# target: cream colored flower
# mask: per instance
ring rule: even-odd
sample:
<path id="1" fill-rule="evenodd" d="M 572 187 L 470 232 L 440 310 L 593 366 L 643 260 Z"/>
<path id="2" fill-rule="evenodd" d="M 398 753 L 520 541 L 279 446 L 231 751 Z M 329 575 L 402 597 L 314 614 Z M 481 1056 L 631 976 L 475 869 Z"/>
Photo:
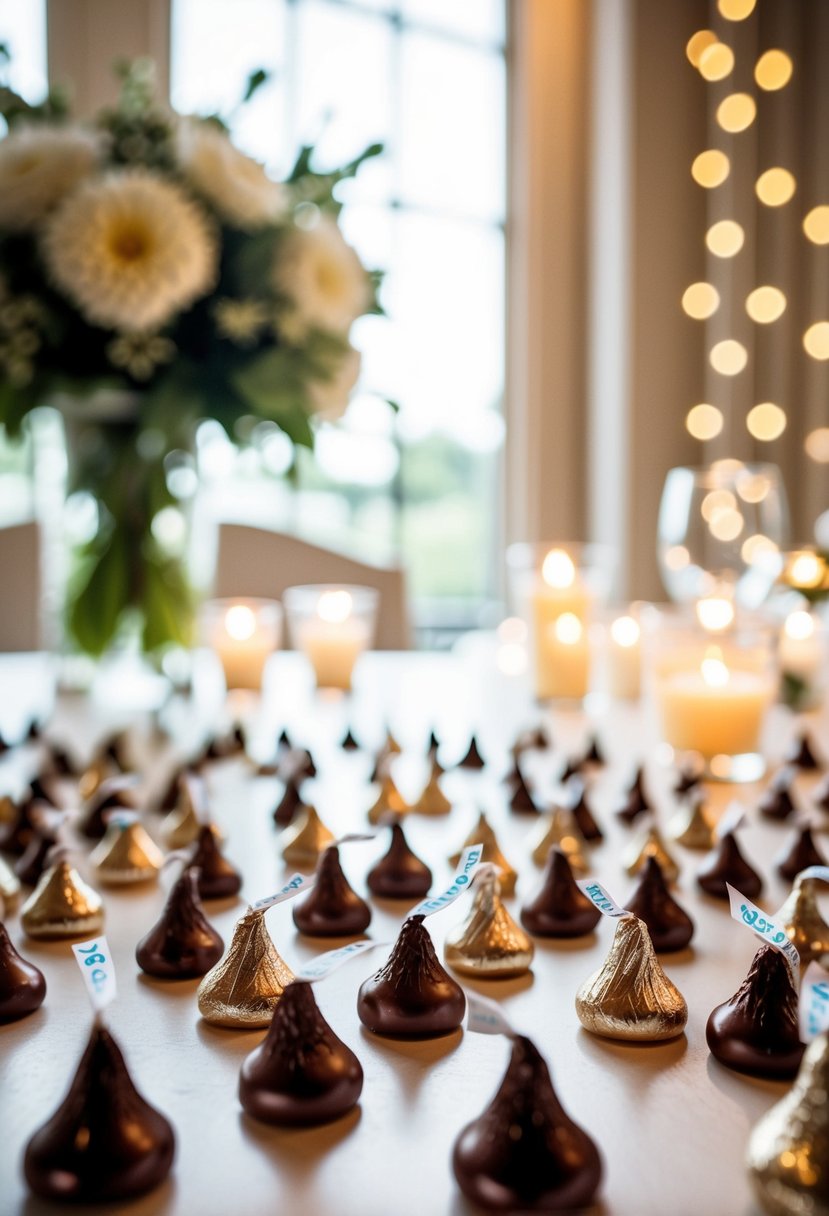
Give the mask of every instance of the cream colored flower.
<path id="1" fill-rule="evenodd" d="M 148 380 L 159 365 L 172 361 L 176 353 L 176 347 L 172 340 L 157 334 L 149 333 L 131 333 L 118 336 L 109 343 L 106 348 L 107 355 L 114 366 L 124 369 L 137 380 Z"/>
<path id="2" fill-rule="evenodd" d="M 178 161 L 189 183 L 214 206 L 221 217 L 230 224 L 244 230 L 254 230 L 275 222 L 284 217 L 286 210 L 286 194 L 284 186 L 269 178 L 263 166 L 237 149 L 226 135 L 213 124 L 195 119 L 184 119 L 177 128 L 176 141 Z"/>
<path id="3" fill-rule="evenodd" d="M 0 228 L 16 231 L 31 230 L 83 178 L 93 170 L 98 160 L 98 143 L 95 136 L 78 128 L 70 127 L 32 126 L 19 128 L 0 141 Z"/>
<path id="4" fill-rule="evenodd" d="M 349 347 L 333 375 L 329 379 L 312 381 L 307 384 L 310 407 L 313 413 L 323 420 L 333 421 L 341 417 L 347 407 L 350 395 L 358 380 L 361 366 L 361 354 L 353 348 Z"/>
<path id="5" fill-rule="evenodd" d="M 219 334 L 240 346 L 250 346 L 256 341 L 267 326 L 271 318 L 270 310 L 263 302 L 253 299 L 238 299 L 224 298 L 217 301 L 213 308 L 213 312 Z"/>
<path id="6" fill-rule="evenodd" d="M 328 217 L 322 217 L 312 229 L 294 228 L 281 244 L 272 277 L 274 288 L 290 300 L 299 321 L 309 328 L 316 328 L 343 335 L 347 334 L 352 322 L 369 308 L 372 300 L 371 282 L 356 252 L 346 242 L 336 222 Z"/>
<path id="7" fill-rule="evenodd" d="M 118 171 L 79 186 L 57 211 L 46 226 L 42 251 L 55 284 L 75 303 L 88 322 L 127 332 L 141 332 L 160 328 L 212 288 L 217 275 L 217 248 L 214 232 L 204 212 L 178 186 L 143 168 Z"/>

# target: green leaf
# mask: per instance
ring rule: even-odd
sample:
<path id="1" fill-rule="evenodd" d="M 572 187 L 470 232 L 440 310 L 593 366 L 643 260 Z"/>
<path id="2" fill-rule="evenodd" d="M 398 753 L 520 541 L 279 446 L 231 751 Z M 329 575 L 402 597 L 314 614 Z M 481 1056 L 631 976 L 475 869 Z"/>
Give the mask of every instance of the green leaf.
<path id="1" fill-rule="evenodd" d="M 264 69 L 260 68 L 249 75 L 244 93 L 242 99 L 243 104 L 249 102 L 254 95 L 270 78 L 271 73 Z"/>
<path id="2" fill-rule="evenodd" d="M 187 647 L 192 644 L 192 629 L 194 598 L 183 565 L 172 559 L 161 559 L 157 553 L 146 553 L 144 557 L 142 606 L 143 618 L 142 644 L 145 651 L 150 652 L 171 645 Z"/>
<path id="3" fill-rule="evenodd" d="M 129 555 L 124 536 L 116 529 L 112 534 L 109 544 L 102 550 L 94 548 L 95 542 L 87 548 L 85 560 L 86 571 L 82 572 L 80 586 L 69 593 L 67 623 L 69 633 L 83 651 L 97 657 L 102 655 L 115 637 L 120 619 L 129 599 Z"/>

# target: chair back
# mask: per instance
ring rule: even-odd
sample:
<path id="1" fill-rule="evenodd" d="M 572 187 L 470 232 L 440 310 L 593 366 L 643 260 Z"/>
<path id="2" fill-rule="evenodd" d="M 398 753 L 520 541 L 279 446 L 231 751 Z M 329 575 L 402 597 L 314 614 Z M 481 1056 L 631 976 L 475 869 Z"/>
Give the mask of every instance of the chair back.
<path id="1" fill-rule="evenodd" d="M 41 541 L 40 528 L 35 521 L 0 528 L 0 651 L 34 651 L 40 649 L 42 642 L 41 615 Z"/>

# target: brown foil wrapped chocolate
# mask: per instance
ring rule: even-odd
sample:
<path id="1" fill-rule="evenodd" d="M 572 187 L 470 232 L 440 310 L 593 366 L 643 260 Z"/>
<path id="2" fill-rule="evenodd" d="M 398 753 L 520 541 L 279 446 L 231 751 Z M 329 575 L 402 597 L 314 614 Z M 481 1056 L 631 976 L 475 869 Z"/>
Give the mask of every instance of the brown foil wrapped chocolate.
<path id="1" fill-rule="evenodd" d="M 749 1075 L 780 1080 L 793 1078 L 797 1073 L 804 1050 L 799 1038 L 798 1019 L 798 996 L 786 958 L 771 945 L 763 944 L 757 952 L 745 979 L 732 997 L 712 1011 L 706 1024 L 706 1038 L 710 1051 L 722 1065 Z"/>
<path id="2" fill-rule="evenodd" d="M 17 1020 L 35 1011 L 43 1003 L 46 993 L 45 978 L 39 969 L 19 954 L 12 943 L 4 924 L 0 921 L 0 1024 Z"/>
<path id="3" fill-rule="evenodd" d="M 224 951 L 223 940 L 206 918 L 198 893 L 198 872 L 191 865 L 181 875 L 170 891 L 160 919 L 136 946 L 136 961 L 144 972 L 157 978 L 175 980 L 201 977 L 219 962 Z"/>
<path id="4" fill-rule="evenodd" d="M 520 916 L 523 926 L 536 936 L 567 939 L 582 936 L 592 932 L 601 918 L 601 913 L 577 885 L 568 859 L 560 848 L 554 846 L 550 850 L 538 892 L 522 908 Z"/>
<path id="5" fill-rule="evenodd" d="M 391 838 L 388 850 L 369 871 L 366 878 L 366 885 L 373 895 L 383 898 L 416 900 L 425 896 L 432 886 L 432 871 L 409 847 L 400 823 L 392 823 L 391 828 Z"/>
<path id="6" fill-rule="evenodd" d="M 696 874 L 696 883 L 705 893 L 721 900 L 728 901 L 727 883 L 733 886 L 742 894 L 752 899 L 756 898 L 762 890 L 762 879 L 744 857 L 732 832 L 727 832 L 704 859 Z"/>
<path id="7" fill-rule="evenodd" d="M 466 1004 L 463 990 L 440 964 L 422 915 L 417 915 L 406 920 L 386 963 L 360 986 L 356 1010 L 361 1022 L 373 1033 L 401 1038 L 426 1039 L 450 1033 L 459 1027 L 464 1016 Z"/>
<path id="8" fill-rule="evenodd" d="M 305 935 L 320 937 L 343 937 L 360 935 L 366 930 L 371 920 L 371 910 L 368 905 L 351 887 L 341 867 L 338 847 L 332 844 L 323 852 L 317 867 L 315 884 L 308 893 L 292 904 L 292 916 L 296 927 Z"/>

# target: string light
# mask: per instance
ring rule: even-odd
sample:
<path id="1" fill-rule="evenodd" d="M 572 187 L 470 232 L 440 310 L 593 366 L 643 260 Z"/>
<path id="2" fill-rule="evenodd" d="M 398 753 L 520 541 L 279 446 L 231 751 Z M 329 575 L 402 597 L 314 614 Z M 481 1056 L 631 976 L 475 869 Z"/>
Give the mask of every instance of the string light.
<path id="1" fill-rule="evenodd" d="M 728 96 L 718 106 L 716 114 L 717 121 L 723 130 L 730 133 L 738 133 L 747 129 L 755 119 L 756 113 L 756 103 L 751 95 L 744 93 L 736 93 Z"/>
<path id="2" fill-rule="evenodd" d="M 829 463 L 829 427 L 820 427 L 810 432 L 804 442 L 804 447 L 808 456 L 817 463 Z"/>
<path id="3" fill-rule="evenodd" d="M 718 0 L 718 10 L 725 19 L 736 22 L 747 18 L 753 11 L 756 4 L 756 0 Z"/>
<path id="4" fill-rule="evenodd" d="M 757 405 L 750 410 L 746 419 L 747 430 L 755 439 L 766 442 L 773 441 L 781 436 L 787 425 L 786 415 L 782 408 L 772 402 L 766 402 Z"/>
<path id="5" fill-rule="evenodd" d="M 784 52 L 775 48 L 765 52 L 757 61 L 754 74 L 757 85 L 765 91 L 775 91 L 784 87 L 789 81 L 793 73 L 793 64 L 791 58 Z"/>
<path id="6" fill-rule="evenodd" d="M 781 167 L 773 167 L 762 173 L 756 182 L 755 189 L 757 196 L 761 202 L 768 206 L 773 207 L 784 205 L 793 197 L 796 189 L 796 180 L 791 172 Z"/>
<path id="7" fill-rule="evenodd" d="M 744 346 L 739 342 L 733 339 L 728 339 L 717 343 L 712 347 L 709 358 L 712 367 L 720 374 L 730 376 L 736 375 L 743 371 L 748 361 L 748 355 Z"/>
<path id="8" fill-rule="evenodd" d="M 701 281 L 690 285 L 683 294 L 682 301 L 682 307 L 685 313 L 693 319 L 702 320 L 709 318 L 715 313 L 720 303 L 720 297 L 718 291 L 712 284 Z"/>
<path id="9" fill-rule="evenodd" d="M 692 407 L 686 417 L 686 428 L 692 437 L 702 441 L 706 441 L 714 438 L 721 433 L 724 423 L 723 413 L 716 407 L 705 402 Z"/>
<path id="10" fill-rule="evenodd" d="M 782 315 L 785 310 L 787 302 L 784 293 L 776 287 L 765 285 L 753 290 L 746 299 L 746 310 L 750 318 L 757 323 L 766 324 L 776 321 Z"/>
<path id="11" fill-rule="evenodd" d="M 803 338 L 803 344 L 806 351 L 812 358 L 822 361 L 829 359 L 829 322 L 825 321 L 813 323 L 805 332 Z"/>
<path id="12" fill-rule="evenodd" d="M 728 76 L 734 68 L 734 54 L 731 48 L 718 41 L 704 48 L 699 56 L 698 63 L 698 69 L 703 77 L 710 82 L 718 81 Z"/>
<path id="13" fill-rule="evenodd" d="M 693 178 L 701 186 L 705 188 L 714 188 L 722 184 L 728 176 L 730 169 L 729 158 L 721 151 L 717 149 L 709 149 L 699 154 L 692 163 L 691 172 Z"/>
<path id="14" fill-rule="evenodd" d="M 740 224 L 732 220 L 721 220 L 711 226 L 706 235 L 706 244 L 711 253 L 718 257 L 725 258 L 734 256 L 740 251 L 744 242 L 744 232 Z"/>
<path id="15" fill-rule="evenodd" d="M 707 29 L 703 29 L 696 32 L 689 40 L 686 46 L 686 55 L 690 62 L 695 68 L 699 68 L 699 61 L 702 54 L 707 48 L 714 45 L 718 40 L 716 34 L 712 31 Z"/>
<path id="16" fill-rule="evenodd" d="M 815 207 L 805 217 L 803 223 L 803 229 L 808 239 L 817 245 L 829 244 L 829 205 L 824 204 Z"/>

